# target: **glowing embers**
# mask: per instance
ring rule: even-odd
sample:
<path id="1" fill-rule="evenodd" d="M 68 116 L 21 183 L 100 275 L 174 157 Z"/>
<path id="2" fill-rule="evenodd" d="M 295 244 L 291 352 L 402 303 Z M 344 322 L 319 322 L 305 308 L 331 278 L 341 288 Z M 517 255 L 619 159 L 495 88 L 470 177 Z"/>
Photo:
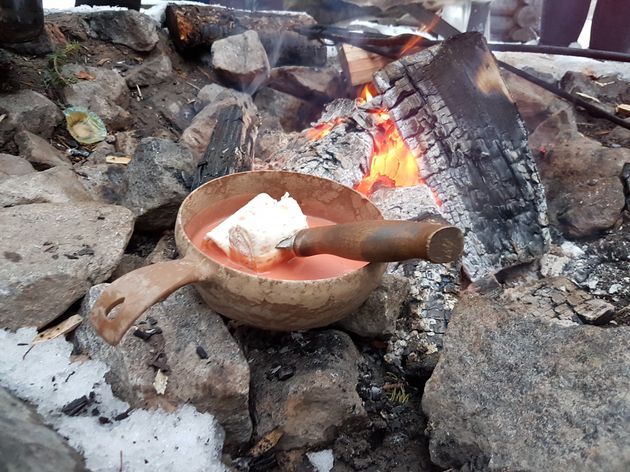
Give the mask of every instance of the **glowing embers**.
<path id="1" fill-rule="evenodd" d="M 368 195 L 381 186 L 394 187 L 405 187 L 419 184 L 418 169 L 416 159 L 405 144 L 396 126 L 390 116 L 388 111 L 384 109 L 379 109 L 371 112 L 376 125 L 373 135 L 374 141 L 374 149 L 371 159 L 369 172 L 356 187 L 359 192 Z M 367 84 L 363 90 L 359 99 L 359 103 L 365 103 L 371 99 L 372 95 Z"/>

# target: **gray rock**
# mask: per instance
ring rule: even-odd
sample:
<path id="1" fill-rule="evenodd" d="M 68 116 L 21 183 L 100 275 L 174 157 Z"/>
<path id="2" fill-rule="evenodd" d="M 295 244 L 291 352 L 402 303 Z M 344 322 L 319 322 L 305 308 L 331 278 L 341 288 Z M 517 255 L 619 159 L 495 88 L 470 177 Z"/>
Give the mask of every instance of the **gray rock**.
<path id="1" fill-rule="evenodd" d="M 545 190 L 551 222 L 557 224 L 567 238 L 581 238 L 595 236 L 612 227 L 620 219 L 625 203 L 625 198 L 623 184 L 620 178 L 624 164 L 630 163 L 630 149 L 615 149 L 607 148 L 579 133 L 572 112 L 561 111 L 544 121 L 529 138 L 529 146 L 537 152 L 542 148 L 546 152 L 536 161 Z"/>
<path id="2" fill-rule="evenodd" d="M 312 103 L 282 92 L 273 89 L 269 87 L 265 87 L 257 91 L 254 102 L 261 111 L 278 118 L 283 128 L 287 132 L 297 131 L 299 132 L 308 127 L 310 123 L 316 121 L 322 111 L 321 107 L 316 106 Z"/>
<path id="3" fill-rule="evenodd" d="M 69 446 L 66 440 L 44 424 L 38 414 L 31 408 L 0 387 L 0 457 L 2 461 L 1 470 L 8 472 L 57 472 L 61 471 L 78 472 L 87 470 L 80 455 Z"/>
<path id="4" fill-rule="evenodd" d="M 72 164 L 69 158 L 56 149 L 46 140 L 28 131 L 23 130 L 17 133 L 14 138 L 15 142 L 19 146 L 20 155 L 33 164 L 39 169 L 45 169 L 56 166 L 65 167 L 71 167 Z"/>
<path id="5" fill-rule="evenodd" d="M 406 302 L 410 287 L 409 281 L 405 278 L 393 275 L 385 275 L 380 284 L 357 311 L 342 320 L 339 324 L 341 328 L 364 337 L 382 337 L 394 333 L 396 326 L 396 322 L 401 312 L 402 306 Z"/>
<path id="6" fill-rule="evenodd" d="M 211 49 L 212 57 L 212 65 L 219 74 L 227 81 L 239 89 L 250 93 L 255 91 L 270 77 L 270 67 L 267 54 L 256 32 L 249 30 L 244 33 L 227 37 L 214 42 Z"/>
<path id="7" fill-rule="evenodd" d="M 134 211 L 138 217 L 137 230 L 154 231 L 172 228 L 179 206 L 188 194 L 192 176 L 196 168 L 196 164 L 192 154 L 189 150 L 169 140 L 153 138 L 145 138 L 140 142 L 124 176 L 124 193 L 121 203 Z"/>
<path id="8" fill-rule="evenodd" d="M 120 164 L 98 163 L 89 163 L 76 168 L 75 172 L 79 177 L 82 185 L 95 201 L 111 204 L 117 204 L 120 200 L 123 193 L 123 189 L 124 175 L 126 171 L 126 166 Z"/>
<path id="9" fill-rule="evenodd" d="M 0 226 L 3 230 L 0 248 L 0 328 L 16 329 L 25 326 L 44 326 L 64 312 L 72 303 L 84 295 L 93 283 L 99 283 L 107 279 L 118 264 L 133 229 L 133 213 L 122 207 L 92 203 L 53 204 L 44 203 L 0 209 Z"/>
<path id="10" fill-rule="evenodd" d="M 0 182 L 9 178 L 35 172 L 35 170 L 31 164 L 27 160 L 20 157 L 7 154 L 0 153 Z"/>
<path id="11" fill-rule="evenodd" d="M 63 203 L 93 201 L 91 197 L 81 184 L 75 172 L 71 169 L 60 167 L 55 167 L 42 172 L 33 172 L 25 175 L 13 177 L 0 183 L 0 207 L 5 207 L 35 203 Z"/>
<path id="12" fill-rule="evenodd" d="M 198 92 L 196 100 L 194 104 L 194 108 L 198 113 L 207 105 L 229 98 L 232 98 L 238 100 L 250 100 L 250 96 L 248 94 L 229 88 L 224 87 L 218 84 L 213 83 L 205 86 Z"/>
<path id="13" fill-rule="evenodd" d="M 45 138 L 49 138 L 57 125 L 61 123 L 63 119 L 63 115 L 55 104 L 44 96 L 31 90 L 22 90 L 16 93 L 0 95 L 0 115 L 6 115 L 4 119 L 0 122 L 0 148 L 12 140 L 15 133 L 21 129 L 29 131 Z"/>
<path id="14" fill-rule="evenodd" d="M 103 360 L 111 369 L 108 380 L 116 394 L 135 407 L 144 408 L 159 405 L 193 404 L 199 411 L 213 414 L 226 431 L 226 441 L 228 445 L 237 445 L 248 441 L 251 435 L 252 426 L 248 408 L 250 372 L 248 364 L 239 347 L 228 331 L 221 317 L 208 308 L 192 287 L 184 287 L 146 312 L 146 318 L 151 317 L 162 330 L 162 334 L 153 336 L 147 342 L 129 332 L 116 347 L 109 346 L 94 331 L 90 323 L 83 323 L 74 335 L 79 347 L 93 358 Z M 106 285 L 92 287 L 83 303 L 80 313 L 87 317 L 92 306 Z M 168 379 L 165 395 L 158 395 L 153 384 L 158 369 L 150 364 L 162 366 Z M 197 351 L 200 346 L 209 357 L 202 359 Z M 152 325 L 146 323 L 137 325 L 141 329 L 147 329 Z"/>
<path id="15" fill-rule="evenodd" d="M 274 89 L 300 98 L 309 101 L 313 101 L 325 104 L 337 98 L 345 97 L 343 82 L 340 74 L 338 70 L 332 67 L 322 68 L 317 68 L 298 66 L 286 66 L 272 69 L 269 83 L 269 87 Z"/>
<path id="16" fill-rule="evenodd" d="M 124 129 L 133 123 L 133 119 L 129 112 L 125 109 L 129 103 L 128 88 L 124 78 L 116 71 L 98 67 L 93 67 L 76 64 L 67 64 L 62 69 L 62 75 L 67 76 L 73 76 L 81 72 L 86 72 L 95 77 L 95 80 L 80 80 L 76 83 L 65 86 L 62 92 L 67 105 L 85 107 L 96 113 L 111 130 L 117 130 Z"/>
<path id="17" fill-rule="evenodd" d="M 185 90 L 179 89 L 175 90 L 168 87 L 157 87 L 152 90 L 153 93 L 145 98 L 145 106 L 153 108 L 157 113 L 161 115 L 176 129 L 181 132 L 188 127 L 195 116 L 195 109 L 192 101 L 196 90 Z M 157 130 L 150 134 L 156 136 L 158 131 L 165 132 L 164 128 L 159 125 Z"/>
<path id="18" fill-rule="evenodd" d="M 147 52 L 152 50 L 159 40 L 157 32 L 157 24 L 148 16 L 133 10 L 126 10 L 122 11 L 105 11 L 90 13 L 82 16 L 89 28 L 89 35 L 93 38 L 111 42 L 117 44 L 121 44 L 140 52 Z"/>
<path id="19" fill-rule="evenodd" d="M 278 449 L 289 449 L 321 445 L 330 441 L 335 437 L 336 428 L 349 418 L 365 414 L 361 400 L 356 391 L 359 374 L 358 368 L 361 357 L 348 335 L 338 331 L 330 330 L 321 332 L 296 333 L 287 335 L 261 349 L 250 349 L 248 356 L 252 371 L 253 404 L 257 439 L 277 428 L 281 428 L 284 433 L 278 444 Z"/>
<path id="20" fill-rule="evenodd" d="M 146 264 L 152 264 L 169 261 L 177 258 L 178 253 L 173 231 L 167 231 L 160 239 L 151 253 L 146 258 Z"/>
<path id="21" fill-rule="evenodd" d="M 457 307 L 450 324 L 441 358 L 425 389 L 422 404 L 429 421 L 430 447 L 432 461 L 443 468 L 456 468 L 476 464 L 476 470 L 561 471 L 627 471 L 630 467 L 630 377 L 630 352 L 627 348 L 630 337 L 630 328 L 603 329 L 590 326 L 561 327 L 530 315 L 530 310 L 524 305 L 517 313 L 479 296 L 465 296 Z"/>
<path id="22" fill-rule="evenodd" d="M 143 87 L 160 84 L 173 75 L 171 59 L 165 54 L 159 54 L 158 56 L 149 58 L 139 65 L 130 70 L 125 77 L 126 82 L 129 88 L 138 86 Z"/>
<path id="23" fill-rule="evenodd" d="M 138 143 L 138 140 L 135 135 L 135 131 L 126 131 L 122 132 L 115 133 L 115 151 L 121 153 L 127 156 L 133 156 Z"/>

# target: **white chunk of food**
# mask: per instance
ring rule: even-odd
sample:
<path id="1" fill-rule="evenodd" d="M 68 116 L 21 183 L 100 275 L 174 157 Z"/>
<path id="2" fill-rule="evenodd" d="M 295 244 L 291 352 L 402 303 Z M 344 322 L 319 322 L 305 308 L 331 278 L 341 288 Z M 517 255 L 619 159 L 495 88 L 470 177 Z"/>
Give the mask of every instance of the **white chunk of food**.
<path id="1" fill-rule="evenodd" d="M 264 271 L 292 256 L 290 251 L 276 249 L 276 245 L 281 241 L 292 236 L 300 230 L 308 227 L 307 220 L 296 201 L 286 193 L 278 202 L 267 194 L 259 194 L 247 204 L 207 234 L 206 237 L 214 242 L 233 260 L 258 271 Z"/>

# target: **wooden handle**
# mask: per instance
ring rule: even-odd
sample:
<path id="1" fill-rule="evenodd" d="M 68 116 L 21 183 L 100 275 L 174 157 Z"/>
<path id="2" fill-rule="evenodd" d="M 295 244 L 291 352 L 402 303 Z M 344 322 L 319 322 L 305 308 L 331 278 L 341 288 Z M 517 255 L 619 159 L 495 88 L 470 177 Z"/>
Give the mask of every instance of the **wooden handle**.
<path id="1" fill-rule="evenodd" d="M 183 259 L 155 264 L 138 269 L 127 274 L 110 284 L 102 293 L 91 310 L 90 319 L 97 333 L 110 344 L 117 345 L 123 336 L 135 321 L 145 311 L 154 304 L 164 300 L 177 289 L 188 284 L 206 279 L 207 274 L 203 274 L 197 265 Z M 115 309 L 115 313 L 109 314 Z"/>
<path id="2" fill-rule="evenodd" d="M 388 262 L 419 258 L 436 263 L 451 262 L 459 258 L 463 250 L 463 234 L 457 227 L 435 222 L 423 222 L 374 220 L 305 229 L 297 233 L 293 246 L 296 256 L 309 256 L 317 254 L 333 254 L 344 258 L 372 262 Z"/>

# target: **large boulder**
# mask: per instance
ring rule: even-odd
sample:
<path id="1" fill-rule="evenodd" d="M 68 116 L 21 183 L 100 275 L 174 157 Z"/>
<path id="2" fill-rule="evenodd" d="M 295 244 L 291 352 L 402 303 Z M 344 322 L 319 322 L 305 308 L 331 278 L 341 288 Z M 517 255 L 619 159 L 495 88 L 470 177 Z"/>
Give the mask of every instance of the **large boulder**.
<path id="1" fill-rule="evenodd" d="M 212 66 L 225 80 L 239 89 L 251 93 L 257 90 L 270 76 L 270 66 L 266 51 L 255 31 L 250 30 L 243 33 L 215 41 L 212 45 Z"/>
<path id="2" fill-rule="evenodd" d="M 91 13 L 82 16 L 83 20 L 88 24 L 88 34 L 93 38 L 114 43 L 123 45 L 140 52 L 147 52 L 152 50 L 158 42 L 157 25 L 153 19 L 148 16 L 133 10 L 124 10 L 120 11 L 103 11 Z"/>
<path id="3" fill-rule="evenodd" d="M 81 183 L 93 199 L 104 203 L 117 204 L 120 200 L 123 192 L 124 176 L 126 169 L 126 165 L 101 162 L 103 163 L 88 163 L 75 169 L 76 174 L 79 176 Z"/>
<path id="4" fill-rule="evenodd" d="M 133 119 L 130 113 L 125 109 L 129 103 L 128 87 L 124 78 L 116 71 L 98 67 L 93 67 L 77 64 L 67 64 L 62 69 L 62 75 L 67 76 L 77 76 L 77 74 L 86 73 L 93 77 L 93 80 L 79 80 L 64 87 L 62 93 L 67 104 L 73 106 L 85 107 L 89 109 L 100 117 L 109 129 L 115 130 L 124 129 L 132 124 Z"/>
<path id="5" fill-rule="evenodd" d="M 60 315 L 73 303 L 84 295 L 92 284 L 107 280 L 119 262 L 133 229 L 134 217 L 128 209 L 119 206 L 75 202 L 70 204 L 56 204 L 48 203 L 25 205 L 0 209 L 0 226 L 3 230 L 0 245 L 0 328 L 16 329 L 26 326 L 42 327 Z"/>
<path id="6" fill-rule="evenodd" d="M 250 349 L 248 356 L 252 371 L 253 406 L 256 426 L 256 437 L 261 438 L 277 428 L 282 429 L 283 435 L 278 444 L 279 449 L 289 449 L 322 445 L 334 439 L 337 428 L 349 418 L 366 415 L 361 400 L 356 390 L 359 374 L 360 355 L 349 336 L 339 331 L 330 330 L 283 336 L 279 339 L 268 338 L 268 342 Z"/>
<path id="7" fill-rule="evenodd" d="M 0 207 L 4 207 L 34 203 L 66 203 L 91 201 L 92 198 L 82 185 L 74 171 L 70 169 L 61 167 L 55 167 L 42 172 L 33 172 L 20 176 L 15 176 L 0 183 Z"/>
<path id="8" fill-rule="evenodd" d="M 426 385 L 422 405 L 429 421 L 430 449 L 433 462 L 444 468 L 457 468 L 475 465 L 477 470 L 498 471 L 508 470 L 529 471 L 626 471 L 630 469 L 630 371 L 630 327 L 604 328 L 578 325 L 563 327 L 530 314 L 526 304 L 516 312 L 483 297 L 466 295 L 453 314 L 445 340 L 445 347 L 434 373 Z"/>
<path id="9" fill-rule="evenodd" d="M 192 177 L 196 167 L 196 163 L 190 151 L 182 146 L 166 139 L 150 138 L 145 138 L 139 144 L 124 176 L 124 193 L 120 202 L 134 211 L 138 217 L 137 228 L 144 231 L 157 231 L 171 228 L 174 224 L 178 209 L 185 197 L 189 194 Z"/>
<path id="10" fill-rule="evenodd" d="M 31 408 L 0 387 L 0 457 L 2 461 L 2 470 L 9 472 L 57 472 L 61 471 L 74 472 L 79 472 L 87 470 L 80 455 L 69 446 L 66 440 L 44 424 L 38 414 Z"/>
<path id="11" fill-rule="evenodd" d="M 5 115 L 0 124 L 0 149 L 13 139 L 14 134 L 22 128 L 45 138 L 49 138 L 56 126 L 62 122 L 63 115 L 57 106 L 50 100 L 44 96 L 32 90 L 23 90 L 10 94 L 0 95 L 0 115 Z"/>
<path id="12" fill-rule="evenodd" d="M 80 349 L 95 359 L 105 362 L 111 369 L 107 379 L 115 393 L 134 407 L 143 408 L 159 405 L 170 406 L 191 403 L 199 411 L 213 414 L 226 431 L 226 444 L 235 445 L 247 442 L 251 436 L 252 426 L 248 408 L 250 371 L 248 364 L 241 350 L 228 331 L 221 317 L 208 308 L 192 287 L 184 287 L 150 309 L 146 313 L 116 347 L 111 346 L 98 336 L 90 323 L 83 323 L 76 333 L 75 339 Z M 107 285 L 103 284 L 92 288 L 84 300 L 80 313 L 87 316 L 98 297 Z M 158 370 L 168 377 L 165 391 L 161 394 L 157 392 L 154 384 Z M 145 333 L 155 330 L 160 332 L 145 340 L 132 334 L 135 328 Z"/>

